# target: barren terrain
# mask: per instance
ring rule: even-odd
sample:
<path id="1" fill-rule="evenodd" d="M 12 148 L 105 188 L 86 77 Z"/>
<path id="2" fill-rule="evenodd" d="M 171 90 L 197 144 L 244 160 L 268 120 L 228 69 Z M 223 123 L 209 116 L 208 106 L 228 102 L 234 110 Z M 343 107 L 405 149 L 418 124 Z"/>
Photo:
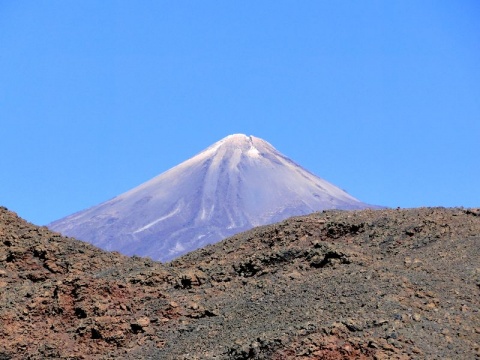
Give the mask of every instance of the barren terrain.
<path id="1" fill-rule="evenodd" d="M 43 358 L 90 359 L 142 358 L 183 359 L 480 359 L 480 253 L 480 211 L 475 209 L 424 208 L 403 210 L 328 211 L 289 219 L 277 224 L 257 228 L 194 252 L 168 264 L 162 264 L 146 259 L 105 252 L 84 243 L 27 223 L 4 208 L 0 208 L 0 359 L 39 359 Z"/>

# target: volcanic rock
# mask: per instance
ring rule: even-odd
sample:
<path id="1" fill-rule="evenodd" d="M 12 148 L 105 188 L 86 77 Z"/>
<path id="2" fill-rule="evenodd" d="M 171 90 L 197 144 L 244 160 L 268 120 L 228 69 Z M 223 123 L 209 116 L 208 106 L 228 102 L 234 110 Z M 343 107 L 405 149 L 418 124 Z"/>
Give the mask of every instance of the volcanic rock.
<path id="1" fill-rule="evenodd" d="M 107 253 L 87 244 L 29 224 L 2 207 L 0 216 L 0 358 L 5 359 L 118 359 L 380 359 L 474 359 L 480 357 L 480 269 L 478 263 L 480 247 L 480 218 L 476 209 L 425 208 L 402 210 L 325 211 L 254 229 L 184 256 L 166 265 L 138 257 L 128 258 L 117 253 Z"/>

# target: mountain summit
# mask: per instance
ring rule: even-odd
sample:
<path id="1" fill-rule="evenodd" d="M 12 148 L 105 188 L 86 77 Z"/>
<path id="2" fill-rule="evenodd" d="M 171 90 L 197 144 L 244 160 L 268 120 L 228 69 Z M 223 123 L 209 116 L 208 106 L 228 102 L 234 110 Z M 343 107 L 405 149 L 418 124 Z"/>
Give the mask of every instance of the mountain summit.
<path id="1" fill-rule="evenodd" d="M 283 155 L 267 142 L 259 138 L 236 133 L 224 138 L 188 160 L 135 188 L 106 202 L 56 221 L 48 225 L 51 229 L 86 241 L 106 250 L 115 250 L 125 254 L 147 256 L 160 261 L 167 261 L 205 245 L 257 226 L 274 223 L 292 216 L 306 214 L 326 209 L 359 209 L 369 207 L 332 184 L 314 175 Z"/>

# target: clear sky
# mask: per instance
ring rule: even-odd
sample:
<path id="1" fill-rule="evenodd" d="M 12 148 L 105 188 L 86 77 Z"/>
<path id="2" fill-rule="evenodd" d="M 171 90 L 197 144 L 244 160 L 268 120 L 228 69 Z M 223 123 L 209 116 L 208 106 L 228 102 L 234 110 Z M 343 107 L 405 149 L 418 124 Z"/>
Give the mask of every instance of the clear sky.
<path id="1" fill-rule="evenodd" d="M 448 206 L 479 207 L 480 199 L 480 1 L 407 1 L 282 1 L 192 1 L 128 1 L 0 0 L 0 203 L 30 221 L 41 225 L 104 201 L 134 187 L 190 157 L 229 134 L 242 133 L 263 138 L 300 165 L 365 202 L 393 207 Z"/>

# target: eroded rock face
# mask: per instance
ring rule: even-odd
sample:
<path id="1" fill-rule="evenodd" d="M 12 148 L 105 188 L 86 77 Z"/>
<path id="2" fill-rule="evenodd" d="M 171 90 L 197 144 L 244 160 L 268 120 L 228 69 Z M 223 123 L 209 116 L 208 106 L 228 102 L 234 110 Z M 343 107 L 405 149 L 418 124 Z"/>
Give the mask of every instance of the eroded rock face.
<path id="1" fill-rule="evenodd" d="M 329 211 L 290 219 L 277 224 L 258 228 L 189 254 L 165 266 L 147 259 L 104 252 L 89 245 L 28 224 L 5 209 L 0 210 L 0 359 L 48 358 L 89 359 L 127 358 L 196 359 L 354 359 L 472 358 L 479 357 L 480 329 L 480 270 L 478 261 L 480 244 L 480 210 L 427 208 L 406 210 Z"/>

